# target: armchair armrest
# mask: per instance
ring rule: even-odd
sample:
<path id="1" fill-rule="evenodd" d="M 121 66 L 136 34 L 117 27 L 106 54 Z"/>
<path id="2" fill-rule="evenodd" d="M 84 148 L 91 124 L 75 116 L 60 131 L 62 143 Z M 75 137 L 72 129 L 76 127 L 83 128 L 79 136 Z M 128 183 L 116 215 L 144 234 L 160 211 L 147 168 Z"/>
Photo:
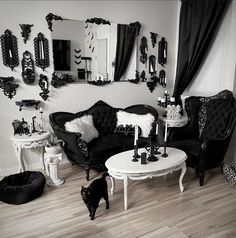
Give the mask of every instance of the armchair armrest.
<path id="1" fill-rule="evenodd" d="M 192 139 L 198 137 L 198 128 L 196 128 L 190 123 L 189 122 L 186 126 L 182 127 L 177 127 L 179 128 L 173 127 L 175 128 L 170 128 L 169 133 L 169 139 L 167 139 L 171 142 L 172 141 L 184 140 L 188 139 Z"/>

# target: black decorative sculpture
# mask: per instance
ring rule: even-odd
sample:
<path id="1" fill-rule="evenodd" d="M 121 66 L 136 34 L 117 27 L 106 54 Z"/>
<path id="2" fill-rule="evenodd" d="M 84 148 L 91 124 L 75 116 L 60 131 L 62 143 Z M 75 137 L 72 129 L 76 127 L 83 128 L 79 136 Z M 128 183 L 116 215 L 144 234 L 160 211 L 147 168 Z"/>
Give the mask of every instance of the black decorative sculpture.
<path id="1" fill-rule="evenodd" d="M 147 80 L 146 76 L 146 72 L 143 70 L 140 75 L 140 77 L 143 83 L 144 82 Z"/>
<path id="2" fill-rule="evenodd" d="M 36 111 L 37 110 L 39 105 L 41 101 L 40 100 L 28 99 L 24 99 L 26 100 L 16 101 L 15 103 L 18 107 L 19 105 L 19 111 L 21 111 L 23 107 L 27 107 L 25 108 L 31 107 L 35 107 Z"/>
<path id="3" fill-rule="evenodd" d="M 91 18 L 86 20 L 85 22 L 88 23 L 94 23 L 98 25 L 102 24 L 106 24 L 110 25 L 110 22 L 106 20 L 101 18 L 98 18 L 94 17 L 96 18 Z"/>
<path id="4" fill-rule="evenodd" d="M 135 75 L 135 79 L 129 79 L 128 81 L 132 83 L 138 84 L 140 80 L 139 73 L 136 69 Z"/>
<path id="5" fill-rule="evenodd" d="M 29 35 L 31 32 L 31 27 L 34 25 L 32 24 L 19 24 L 21 28 L 22 31 L 21 34 L 24 39 L 23 40 L 26 45 L 26 43 L 29 37 Z"/>
<path id="6" fill-rule="evenodd" d="M 49 91 L 48 89 L 49 85 L 48 81 L 47 76 L 46 76 L 42 74 L 40 74 L 39 85 L 42 91 L 42 92 L 39 93 L 39 95 L 44 99 L 42 100 L 46 101 L 48 97 Z"/>
<path id="7" fill-rule="evenodd" d="M 19 135 L 26 134 L 26 135 L 30 134 L 30 132 L 28 124 L 24 119 L 23 117 L 22 120 L 23 121 L 20 121 L 16 119 L 12 122 L 12 124 L 14 131 L 14 135 L 19 134 Z"/>
<path id="8" fill-rule="evenodd" d="M 5 96 L 6 96 L 11 99 L 16 95 L 16 89 L 19 85 L 18 84 L 14 84 L 13 81 L 14 81 L 14 77 L 0 77 L 0 88 L 2 88 Z"/>
<path id="9" fill-rule="evenodd" d="M 137 37 L 140 33 L 141 26 L 140 22 L 137 21 L 129 24 L 131 26 L 135 26 L 137 34 Z"/>
<path id="10" fill-rule="evenodd" d="M 157 75 L 156 74 L 156 57 L 154 55 L 150 55 L 149 58 L 149 72 L 151 76 Z"/>
<path id="11" fill-rule="evenodd" d="M 167 42 L 164 37 L 162 37 L 158 44 L 158 63 L 164 67 L 164 63 L 165 65 L 167 61 Z"/>
<path id="12" fill-rule="evenodd" d="M 57 73 L 54 72 L 52 75 L 51 85 L 56 88 L 58 88 L 58 87 L 66 85 L 66 84 L 74 82 L 73 78 L 72 80 L 72 75 L 67 74 Z"/>
<path id="13" fill-rule="evenodd" d="M 90 80 L 86 81 L 90 84 L 97 86 L 103 86 L 110 83 L 112 82 L 109 80 L 95 80 L 97 81 L 93 80 L 95 81 Z"/>
<path id="14" fill-rule="evenodd" d="M 33 61 L 31 57 L 31 53 L 29 51 L 25 51 L 23 54 L 23 58 L 21 63 L 22 65 L 22 78 L 24 82 L 25 83 L 29 85 L 34 83 L 35 79 L 35 77 L 34 66 Z"/>
<path id="15" fill-rule="evenodd" d="M 13 72 L 14 67 L 18 66 L 19 65 L 18 50 L 17 44 L 17 40 L 16 36 L 12 35 L 11 31 L 7 29 L 1 37 L 1 47 L 2 51 L 3 63 L 5 66 L 10 67 Z"/>
<path id="16" fill-rule="evenodd" d="M 144 35 L 141 39 L 140 48 L 140 62 L 144 64 L 148 63 L 147 62 L 147 56 L 148 50 L 147 39 Z"/>
<path id="17" fill-rule="evenodd" d="M 37 37 L 34 38 L 34 42 L 35 60 L 36 66 L 37 66 L 43 69 L 44 72 L 45 68 L 49 66 L 49 53 L 48 40 L 44 37 L 42 33 L 40 32 Z"/>
<path id="18" fill-rule="evenodd" d="M 163 88 L 164 87 L 165 88 L 167 83 L 166 78 L 166 74 L 165 70 L 160 70 L 159 75 L 159 80 L 160 86 L 161 84 Z"/>
<path id="19" fill-rule="evenodd" d="M 151 32 L 150 31 L 151 36 L 151 40 L 153 48 L 154 48 L 157 42 L 157 35 L 159 34 Z"/>
<path id="20" fill-rule="evenodd" d="M 62 17 L 58 16 L 59 15 L 54 15 L 53 13 L 49 13 L 45 18 L 47 22 L 48 26 L 48 28 L 50 31 L 54 31 L 52 29 L 52 21 L 55 20 L 59 20 L 63 21 Z"/>
<path id="21" fill-rule="evenodd" d="M 147 86 L 149 89 L 151 93 L 152 93 L 155 88 L 157 85 L 158 80 L 159 80 L 157 76 L 152 76 L 148 82 L 147 80 Z"/>

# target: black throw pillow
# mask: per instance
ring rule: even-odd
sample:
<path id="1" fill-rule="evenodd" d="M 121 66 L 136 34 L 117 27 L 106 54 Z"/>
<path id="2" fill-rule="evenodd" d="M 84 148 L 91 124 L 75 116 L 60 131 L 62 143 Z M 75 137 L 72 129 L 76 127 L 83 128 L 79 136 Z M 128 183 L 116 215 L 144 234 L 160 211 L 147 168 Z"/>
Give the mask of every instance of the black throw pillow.
<path id="1" fill-rule="evenodd" d="M 114 133 L 118 133 L 123 134 L 127 136 L 134 135 L 135 133 L 135 126 L 131 125 L 125 125 L 127 126 L 120 125 L 116 127 L 114 131 Z M 141 129 L 142 128 L 138 127 L 138 135 L 141 135 Z"/>

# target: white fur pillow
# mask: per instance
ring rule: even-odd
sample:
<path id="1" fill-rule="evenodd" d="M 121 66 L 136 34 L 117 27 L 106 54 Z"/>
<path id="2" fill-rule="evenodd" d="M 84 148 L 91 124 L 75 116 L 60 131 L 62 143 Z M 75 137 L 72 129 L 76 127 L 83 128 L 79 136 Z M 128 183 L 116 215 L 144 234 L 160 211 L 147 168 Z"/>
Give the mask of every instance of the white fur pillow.
<path id="1" fill-rule="evenodd" d="M 118 111 L 117 114 L 117 126 L 121 125 L 125 126 L 126 125 L 134 125 L 132 126 L 138 125 L 141 129 L 141 136 L 145 137 L 149 137 L 148 136 L 152 128 L 152 124 L 155 120 L 154 116 L 152 114 L 148 113 L 149 114 L 139 115 L 134 113 L 130 113 L 123 111 Z"/>
<path id="2" fill-rule="evenodd" d="M 81 117 L 65 123 L 65 128 L 67 131 L 74 132 L 78 132 L 82 134 L 81 139 L 85 141 L 85 142 L 89 142 L 95 138 L 96 138 L 100 135 L 94 126 L 93 121 L 93 117 L 90 115 L 86 115 Z"/>

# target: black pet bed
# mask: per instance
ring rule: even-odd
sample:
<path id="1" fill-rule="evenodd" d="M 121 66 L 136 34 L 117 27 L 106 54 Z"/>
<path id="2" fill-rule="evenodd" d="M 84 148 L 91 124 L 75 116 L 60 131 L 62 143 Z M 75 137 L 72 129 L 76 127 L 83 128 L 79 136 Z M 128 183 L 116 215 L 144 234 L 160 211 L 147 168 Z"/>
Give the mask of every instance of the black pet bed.
<path id="1" fill-rule="evenodd" d="M 40 196 L 43 192 L 45 185 L 46 181 L 45 177 L 41 172 L 35 171 L 27 171 L 25 172 L 24 172 L 8 176 L 4 178 L 0 182 L 0 201 L 10 204 L 17 204 L 15 205 L 26 203 Z"/>

